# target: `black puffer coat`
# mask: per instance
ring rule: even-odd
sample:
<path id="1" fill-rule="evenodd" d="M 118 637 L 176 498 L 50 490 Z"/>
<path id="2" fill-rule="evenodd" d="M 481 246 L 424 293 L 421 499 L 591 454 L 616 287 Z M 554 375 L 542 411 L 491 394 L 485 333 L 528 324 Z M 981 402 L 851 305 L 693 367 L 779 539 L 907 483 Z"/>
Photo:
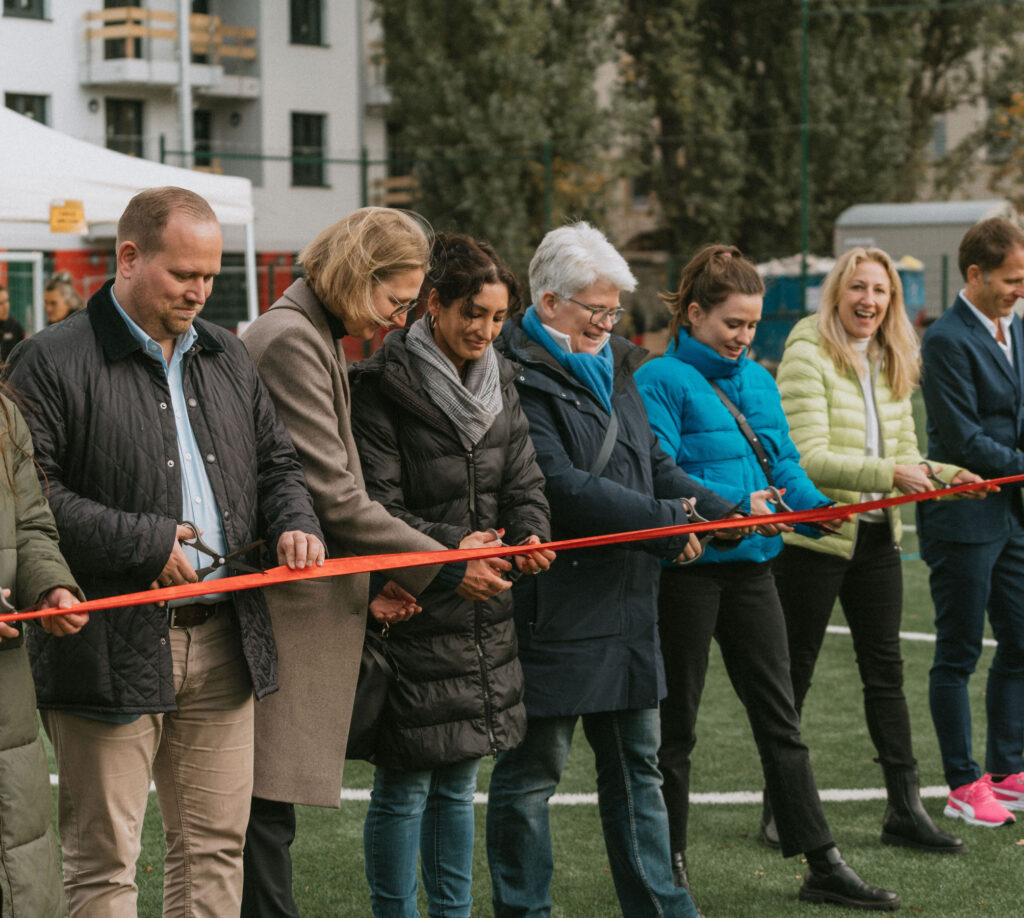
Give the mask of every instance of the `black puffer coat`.
<path id="1" fill-rule="evenodd" d="M 24 341 L 13 352 L 9 379 L 21 396 L 43 481 L 58 527 L 61 549 L 86 596 L 94 598 L 147 589 L 165 565 L 174 542 L 176 523 L 184 518 L 177 438 L 166 375 L 160 365 L 144 353 L 115 308 L 108 283 L 89 300 L 88 308 Z M 222 516 L 229 552 L 263 536 L 273 551 L 282 532 L 297 529 L 322 537 L 294 448 L 243 345 L 228 331 L 196 320 L 198 338 L 183 360 L 184 391 L 190 418 Z M 29 646 L 40 708 L 74 707 L 102 713 L 147 713 L 176 710 L 166 610 L 151 604 L 95 613 L 85 628 L 75 636 L 55 638 L 38 628 L 29 629 Z M 257 698 L 276 690 L 276 652 L 267 608 L 261 590 L 230 593 L 240 624 L 243 647 Z"/>
<path id="2" fill-rule="evenodd" d="M 383 348 L 368 360 L 351 368 L 352 422 L 369 495 L 405 521 L 453 549 L 470 531 L 504 527 L 504 541 L 516 545 L 534 533 L 544 540 L 549 538 L 548 508 L 526 421 L 519 405 L 510 364 L 500 358 L 504 410 L 478 445 L 467 451 L 448 417 L 425 395 L 418 366 L 405 349 L 405 331 L 396 331 L 386 336 Z M 523 677 L 518 659 L 510 590 L 484 602 L 471 602 L 451 592 L 428 592 L 419 598 L 424 611 L 406 622 L 391 626 L 389 646 L 403 678 L 389 700 L 389 710 L 378 746 L 376 763 L 392 768 L 421 770 L 492 754 L 516 746 L 524 736 Z"/>

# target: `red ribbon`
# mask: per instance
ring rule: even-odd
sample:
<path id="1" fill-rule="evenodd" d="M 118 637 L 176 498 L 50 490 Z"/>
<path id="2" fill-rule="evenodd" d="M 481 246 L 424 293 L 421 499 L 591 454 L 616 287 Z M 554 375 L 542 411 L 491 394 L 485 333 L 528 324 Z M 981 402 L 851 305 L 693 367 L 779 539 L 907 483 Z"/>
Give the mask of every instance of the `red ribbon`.
<path id="1" fill-rule="evenodd" d="M 0 622 L 28 620 L 75 612 L 89 612 L 268 586 L 292 581 L 316 579 L 384 570 L 390 570 L 529 553 L 544 549 L 563 551 L 671 537 L 685 534 L 782 523 L 791 525 L 848 518 L 863 512 L 977 490 L 993 490 L 1002 485 L 1020 483 L 1024 478 L 1022 474 L 858 503 L 771 514 L 691 523 L 672 526 L 591 536 L 532 545 L 397 553 L 329 559 L 322 565 L 293 570 L 283 565 L 262 572 L 142 591 L 86 601 L 67 609 L 54 608 L 38 609 L 0 615 Z"/>

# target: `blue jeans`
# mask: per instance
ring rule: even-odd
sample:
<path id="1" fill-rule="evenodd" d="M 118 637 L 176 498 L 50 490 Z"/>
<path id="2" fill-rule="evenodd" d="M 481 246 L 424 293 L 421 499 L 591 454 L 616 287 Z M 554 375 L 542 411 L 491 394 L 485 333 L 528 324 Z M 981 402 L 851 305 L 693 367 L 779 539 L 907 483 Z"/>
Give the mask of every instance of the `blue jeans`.
<path id="1" fill-rule="evenodd" d="M 600 817 L 613 879 L 623 914 L 632 918 L 695 918 L 697 912 L 687 892 L 672 885 L 667 814 L 661 791 L 661 775 L 656 764 L 660 737 L 658 709 L 582 714 L 583 728 L 595 756 Z M 492 775 L 487 813 L 487 840 L 495 918 L 538 918 L 551 913 L 550 884 L 554 869 L 548 807 L 567 760 L 577 716 L 529 718 L 525 740 L 519 747 L 500 754 Z"/>
<path id="2" fill-rule="evenodd" d="M 417 855 L 422 857 L 422 874 L 428 902 L 428 914 L 434 918 L 469 918 L 472 904 L 471 888 L 474 835 L 473 799 L 479 760 L 472 760 L 425 771 L 405 772 L 379 767 L 375 770 L 373 791 L 364 826 L 365 871 L 370 888 L 372 912 L 375 918 L 417 918 Z"/>
<path id="3" fill-rule="evenodd" d="M 980 778 L 981 770 L 972 755 L 968 683 L 981 654 L 986 608 L 997 647 L 988 675 L 986 691 L 987 739 L 985 771 L 1001 775 L 1024 771 L 1024 543 L 1024 529 L 1015 521 L 1007 537 L 984 543 L 964 543 L 920 537 L 921 554 L 930 567 L 930 585 L 936 613 L 936 649 L 930 676 L 929 699 L 947 781 L 952 789 Z"/>

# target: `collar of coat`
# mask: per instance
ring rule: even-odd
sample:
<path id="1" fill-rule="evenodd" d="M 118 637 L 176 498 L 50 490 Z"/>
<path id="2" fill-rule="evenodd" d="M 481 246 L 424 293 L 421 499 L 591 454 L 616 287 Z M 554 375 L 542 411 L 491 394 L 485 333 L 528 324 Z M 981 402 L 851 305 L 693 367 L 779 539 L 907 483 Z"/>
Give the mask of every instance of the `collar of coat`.
<path id="1" fill-rule="evenodd" d="M 680 328 L 675 338 L 666 352 L 666 356 L 672 357 L 690 365 L 707 379 L 716 379 L 729 377 L 739 372 L 743 367 L 742 361 L 746 359 L 749 349 L 745 349 L 742 355 L 737 359 L 731 359 L 722 356 L 706 345 L 693 337 L 686 328 Z"/>
<path id="2" fill-rule="evenodd" d="M 87 311 L 91 325 L 108 361 L 117 361 L 136 351 L 143 351 L 142 345 L 133 335 L 118 312 L 111 295 L 113 279 L 109 279 L 88 301 Z M 193 325 L 197 334 L 197 340 L 194 346 L 213 352 L 223 352 L 223 346 L 206 327 L 206 323 L 196 318 Z"/>
<path id="3" fill-rule="evenodd" d="M 450 420 L 434 403 L 426 393 L 422 380 L 422 374 L 409 352 L 405 340 L 409 328 L 400 328 L 390 332 L 384 337 L 381 347 L 370 357 L 348 366 L 349 381 L 355 386 L 361 378 L 377 377 L 383 393 L 438 425 L 446 427 L 450 426 Z M 517 372 L 512 363 L 499 352 L 497 356 L 500 383 L 503 388 L 511 383 Z M 422 317 L 415 321 L 427 321 Z"/>
<path id="4" fill-rule="evenodd" d="M 582 389 L 589 393 L 589 389 L 560 365 L 544 347 L 530 338 L 521 327 L 522 315 L 517 315 L 505 324 L 494 346 L 504 356 L 510 360 L 529 366 L 549 376 L 554 376 L 566 385 Z M 649 355 L 647 350 L 633 344 L 625 338 L 613 334 L 610 338 L 614 365 L 613 389 L 620 390 L 628 378 L 632 376 Z"/>

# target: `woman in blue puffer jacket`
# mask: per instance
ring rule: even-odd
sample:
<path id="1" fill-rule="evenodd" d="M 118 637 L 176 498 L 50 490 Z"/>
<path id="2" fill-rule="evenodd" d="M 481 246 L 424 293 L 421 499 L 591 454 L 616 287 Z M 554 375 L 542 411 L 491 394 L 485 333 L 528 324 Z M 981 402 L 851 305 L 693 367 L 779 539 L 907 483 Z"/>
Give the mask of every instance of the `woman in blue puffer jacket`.
<path id="1" fill-rule="evenodd" d="M 840 858 L 821 807 L 806 746 L 802 742 L 789 673 L 786 629 L 769 562 L 783 547 L 778 533 L 790 526 L 765 525 L 727 552 L 711 545 L 693 566 L 662 568 L 659 601 L 659 627 L 669 693 L 661 704 L 662 743 L 659 758 L 670 825 L 673 865 L 677 883 L 688 884 L 685 859 L 690 761 L 695 742 L 695 726 L 712 637 L 717 638 L 732 684 L 745 706 L 762 761 L 766 786 L 774 806 L 783 855 L 806 854 L 808 864 L 800 899 L 863 908 L 898 908 L 897 895 L 868 885 Z M 778 390 L 769 373 L 746 356 L 761 315 L 764 285 L 754 266 L 734 247 L 715 245 L 701 250 L 684 270 L 678 293 L 661 295 L 672 311 L 672 342 L 666 355 L 641 367 L 636 377 L 652 426 L 664 448 L 691 477 L 756 515 L 768 514 L 769 487 L 776 488 L 794 510 L 830 505 L 800 468 L 799 453 L 791 441 Z"/>

